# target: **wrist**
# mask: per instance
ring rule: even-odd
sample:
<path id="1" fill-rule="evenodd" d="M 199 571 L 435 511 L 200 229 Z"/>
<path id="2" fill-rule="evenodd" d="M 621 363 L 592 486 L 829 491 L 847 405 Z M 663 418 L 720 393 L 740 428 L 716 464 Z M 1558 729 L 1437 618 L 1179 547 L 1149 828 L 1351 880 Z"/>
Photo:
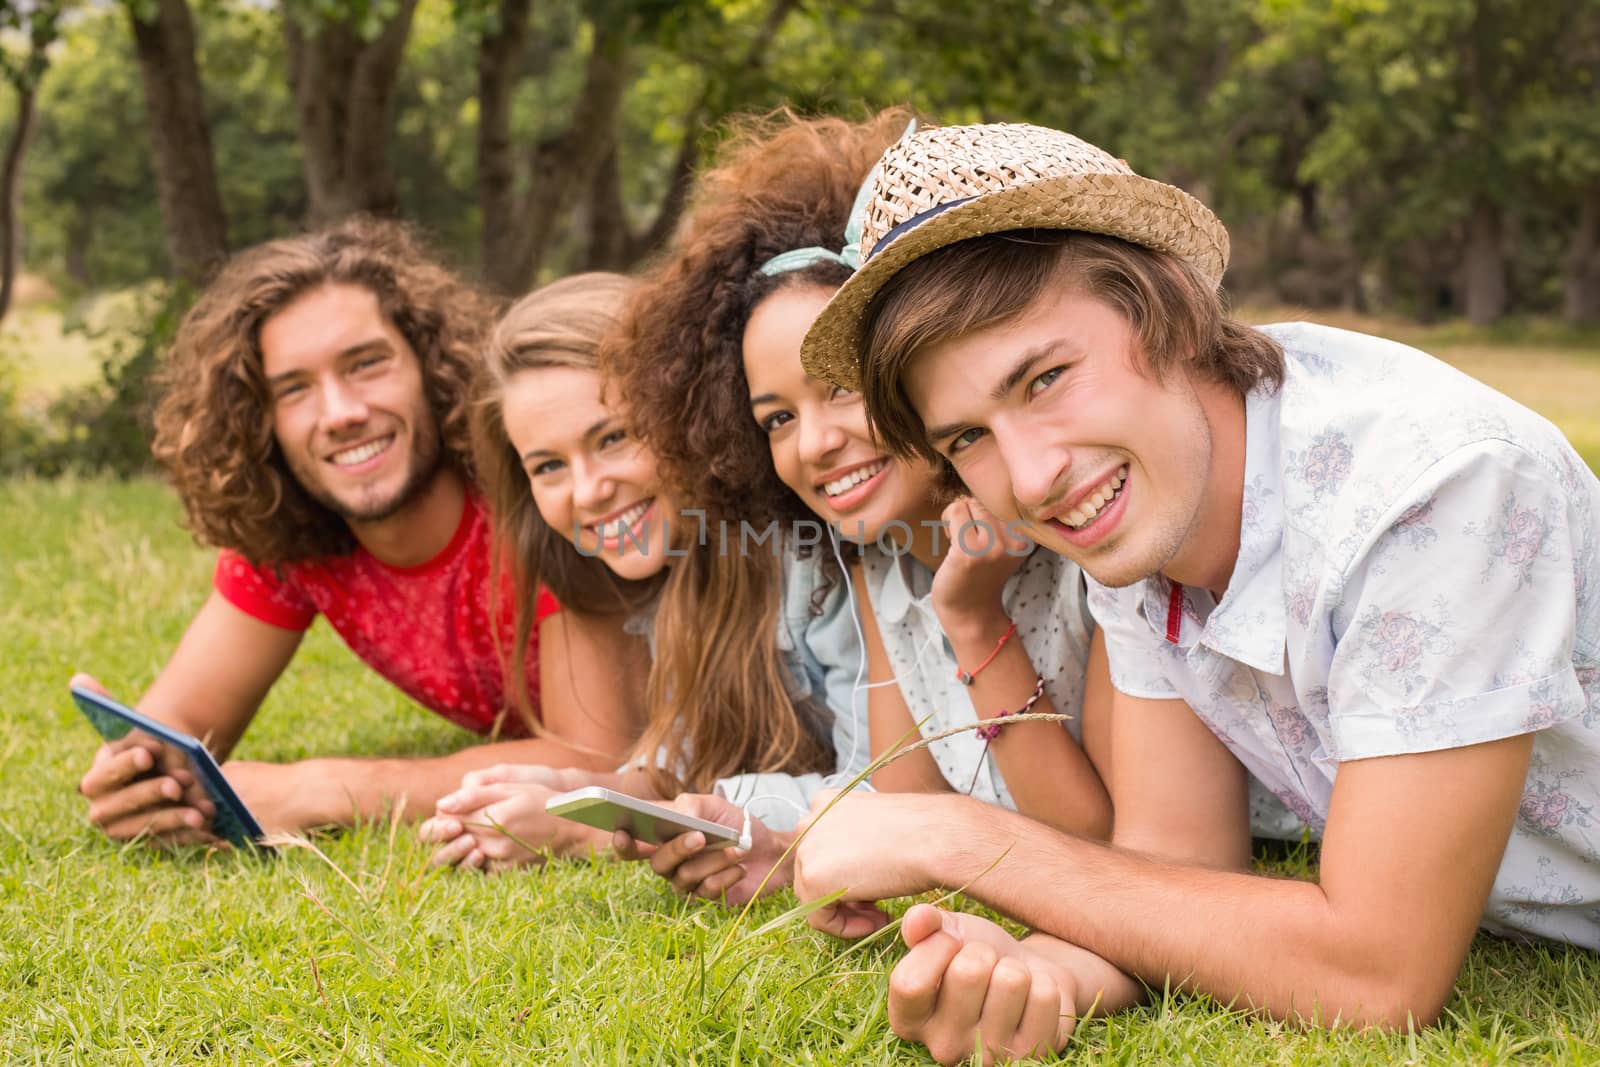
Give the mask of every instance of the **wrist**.
<path id="1" fill-rule="evenodd" d="M 980 658 L 992 651 L 1013 622 L 997 597 L 993 604 L 983 608 L 961 609 L 935 607 L 941 627 L 959 657 L 962 651 Z"/>
<path id="2" fill-rule="evenodd" d="M 1004 832 L 1007 823 L 996 820 L 994 806 L 964 795 L 948 797 L 948 809 L 940 815 L 938 831 L 953 847 L 935 850 L 917 850 L 918 879 L 929 887 L 967 890 L 997 866 L 997 860 L 1012 844 L 1012 836 Z"/>
<path id="3" fill-rule="evenodd" d="M 280 794 L 284 805 L 291 814 L 295 825 L 302 829 L 330 826 L 349 827 L 363 820 L 388 817 L 395 800 L 388 788 L 397 779 L 374 766 L 381 761 L 347 760 L 321 758 L 303 760 L 282 766 L 285 788 Z"/>

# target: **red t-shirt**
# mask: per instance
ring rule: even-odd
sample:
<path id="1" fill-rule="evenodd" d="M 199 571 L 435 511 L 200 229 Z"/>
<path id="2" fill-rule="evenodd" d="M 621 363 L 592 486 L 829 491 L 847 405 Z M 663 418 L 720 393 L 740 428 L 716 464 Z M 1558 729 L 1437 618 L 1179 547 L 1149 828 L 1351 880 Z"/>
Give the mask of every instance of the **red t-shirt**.
<path id="1" fill-rule="evenodd" d="M 387 566 L 359 545 L 352 554 L 284 565 L 282 581 L 268 567 L 255 567 L 235 552 L 223 550 L 217 561 L 213 585 L 228 602 L 254 618 L 286 630 L 305 631 L 320 611 L 357 656 L 419 703 L 473 732 L 487 734 L 509 704 L 487 603 L 490 563 L 491 528 L 480 497 L 469 493 L 460 523 L 447 547 L 432 560 L 412 568 Z M 502 583 L 502 647 L 509 647 L 514 637 L 510 578 Z M 538 688 L 537 628 L 526 652 L 527 683 L 537 711 Z M 541 588 L 536 607 L 536 622 L 561 609 L 553 597 Z M 501 732 L 515 737 L 528 732 L 514 711 L 504 716 Z"/>

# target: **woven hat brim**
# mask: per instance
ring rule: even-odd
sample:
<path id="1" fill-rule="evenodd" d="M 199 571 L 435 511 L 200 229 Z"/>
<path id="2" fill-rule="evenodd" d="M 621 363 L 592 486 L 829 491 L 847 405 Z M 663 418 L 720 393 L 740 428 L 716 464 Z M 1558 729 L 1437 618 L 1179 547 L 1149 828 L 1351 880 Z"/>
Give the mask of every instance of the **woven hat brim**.
<path id="1" fill-rule="evenodd" d="M 1176 187 L 1137 175 L 1091 174 L 1048 178 L 980 196 L 947 210 L 905 232 L 869 259 L 836 293 L 810 328 L 802 346 L 802 364 L 809 375 L 858 392 L 861 386 L 860 361 L 865 313 L 874 296 L 900 269 L 929 252 L 976 236 L 1029 228 L 1076 230 L 1113 236 L 1186 259 L 1215 284 L 1220 284 L 1228 260 L 1229 244 L 1226 229 L 1208 207 Z"/>

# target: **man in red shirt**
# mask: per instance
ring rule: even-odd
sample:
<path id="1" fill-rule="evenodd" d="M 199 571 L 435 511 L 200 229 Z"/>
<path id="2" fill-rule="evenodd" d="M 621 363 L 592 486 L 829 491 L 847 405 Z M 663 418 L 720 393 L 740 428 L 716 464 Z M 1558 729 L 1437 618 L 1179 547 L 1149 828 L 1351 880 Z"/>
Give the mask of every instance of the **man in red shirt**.
<path id="1" fill-rule="evenodd" d="M 362 220 L 248 250 L 227 265 L 185 318 L 164 371 L 153 452 L 175 482 L 196 540 L 221 548 L 211 594 L 138 707 L 142 712 L 205 740 L 220 760 L 231 752 L 320 611 L 358 656 L 418 702 L 480 735 L 516 737 L 429 759 L 323 758 L 284 764 L 228 761 L 227 779 L 268 832 L 427 812 L 472 769 L 508 762 L 611 767 L 621 758 L 634 731 L 613 701 L 579 700 L 572 679 L 609 674 L 618 654 L 609 629 L 563 613 L 542 592 L 522 672 L 507 670 L 514 641 L 512 585 L 492 574 L 490 522 L 471 479 L 467 413 L 472 369 L 493 313 L 488 302 L 427 258 L 402 226 Z M 137 732 L 101 747 L 80 785 L 92 821 L 113 838 L 149 837 L 175 843 L 209 840 L 210 803 L 175 750 Z M 546 662 L 564 662 L 540 697 L 540 639 Z"/>

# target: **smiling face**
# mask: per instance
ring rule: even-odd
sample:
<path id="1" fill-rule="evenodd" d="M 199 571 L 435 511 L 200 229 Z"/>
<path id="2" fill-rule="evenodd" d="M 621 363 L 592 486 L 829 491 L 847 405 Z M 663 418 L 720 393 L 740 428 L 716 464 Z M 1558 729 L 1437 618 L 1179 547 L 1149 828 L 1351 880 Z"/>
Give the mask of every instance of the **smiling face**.
<path id="1" fill-rule="evenodd" d="M 393 518 L 422 494 L 440 467 L 438 426 L 426 398 L 419 357 L 382 311 L 375 293 L 358 285 L 326 284 L 301 295 L 262 323 L 258 341 L 270 396 L 275 437 L 292 473 L 311 496 L 354 526 Z"/>
<path id="2" fill-rule="evenodd" d="M 1130 321 L 1103 302 L 1057 285 L 1016 319 L 930 347 L 906 370 L 905 387 L 935 449 L 950 460 L 972 493 L 1002 520 L 1021 520 L 1035 541 L 1072 559 L 1103 585 L 1124 586 L 1163 571 L 1185 581 L 1226 582 L 1237 544 L 1243 437 L 1243 401 L 1222 387 L 1194 381 L 1180 369 L 1158 382 L 1147 370 Z"/>
<path id="3" fill-rule="evenodd" d="M 806 285 L 781 288 L 756 306 L 743 335 L 743 363 L 751 396 L 751 412 L 767 436 L 777 476 L 818 516 L 839 526 L 850 539 L 876 540 L 887 522 L 898 519 L 914 526 L 923 519 L 937 519 L 941 511 L 934 501 L 934 472 L 926 462 L 893 459 L 872 441 L 860 395 L 806 375 L 799 359 L 804 335 L 832 294 L 823 287 Z"/>
<path id="4" fill-rule="evenodd" d="M 506 432 L 526 471 L 534 502 L 546 524 L 589 556 L 598 556 L 619 577 L 636 580 L 653 576 L 666 565 L 670 521 L 677 515 L 670 500 L 659 488 L 654 455 L 631 435 L 623 420 L 603 401 L 603 378 L 597 370 L 569 367 L 545 367 L 515 372 L 506 382 L 502 400 Z"/>

